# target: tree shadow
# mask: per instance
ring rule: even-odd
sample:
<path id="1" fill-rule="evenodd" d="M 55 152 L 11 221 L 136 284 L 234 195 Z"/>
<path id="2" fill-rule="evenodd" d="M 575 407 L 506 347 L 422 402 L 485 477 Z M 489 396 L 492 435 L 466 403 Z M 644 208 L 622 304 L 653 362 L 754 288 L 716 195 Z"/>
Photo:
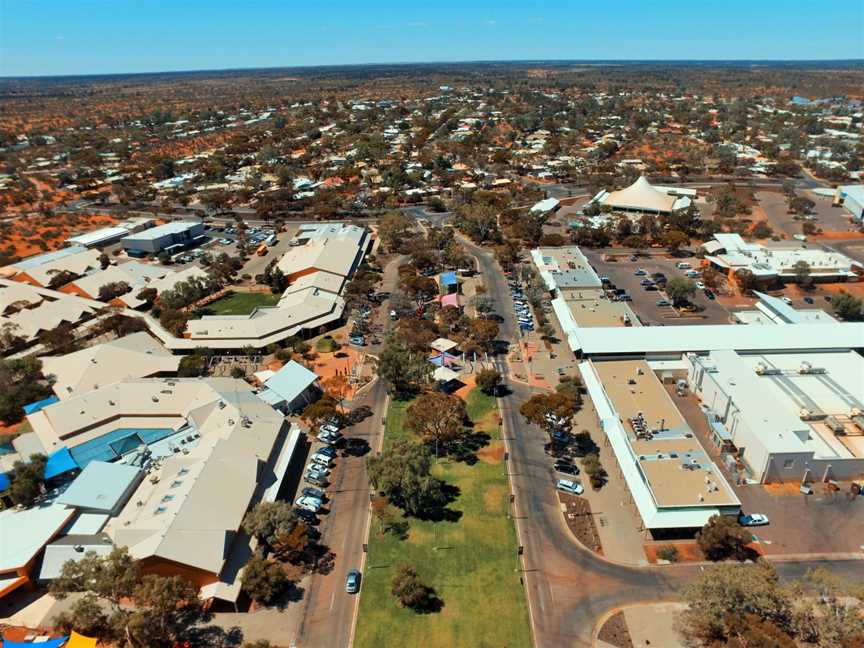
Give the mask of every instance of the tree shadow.
<path id="1" fill-rule="evenodd" d="M 448 508 L 448 505 L 456 500 L 459 496 L 461 492 L 458 486 L 444 482 L 442 482 L 441 487 L 442 498 L 440 503 L 432 505 L 412 517 L 425 521 L 437 522 L 444 521 L 454 523 L 459 521 L 464 513 L 460 511 Z"/>
<path id="2" fill-rule="evenodd" d="M 469 465 L 473 465 L 478 461 L 477 452 L 488 444 L 490 440 L 490 435 L 485 432 L 474 432 L 466 431 L 463 435 L 458 443 L 454 444 L 447 455 L 454 460 L 463 462 Z"/>
<path id="3" fill-rule="evenodd" d="M 431 614 L 440 612 L 444 606 L 444 601 L 437 594 L 434 589 L 430 587 L 428 596 L 426 598 L 423 602 L 411 608 L 416 614 Z"/>
<path id="4" fill-rule="evenodd" d="M 198 626 L 187 629 L 183 635 L 184 639 L 188 641 L 191 646 L 205 648 L 235 648 L 243 643 L 244 635 L 242 629 L 236 626 L 229 628 L 224 628 L 213 625 Z"/>

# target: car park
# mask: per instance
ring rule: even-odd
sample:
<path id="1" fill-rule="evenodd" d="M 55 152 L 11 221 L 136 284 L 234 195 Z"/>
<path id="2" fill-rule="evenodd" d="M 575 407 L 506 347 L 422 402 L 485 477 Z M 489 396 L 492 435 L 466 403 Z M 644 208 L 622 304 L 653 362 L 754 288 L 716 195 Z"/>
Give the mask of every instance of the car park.
<path id="1" fill-rule="evenodd" d="M 355 569 L 349 570 L 346 580 L 346 593 L 351 594 L 355 594 L 359 592 L 360 582 L 361 575 L 359 571 Z"/>
<path id="2" fill-rule="evenodd" d="M 566 461 L 557 461 L 554 465 L 554 471 L 562 473 L 572 475 L 578 475 L 579 471 L 578 467 L 573 464 Z"/>
<path id="3" fill-rule="evenodd" d="M 739 518 L 739 523 L 743 526 L 749 527 L 758 526 L 764 526 L 770 523 L 768 516 L 763 514 L 754 513 L 752 514 L 742 514 Z"/>
<path id="4" fill-rule="evenodd" d="M 581 484 L 571 480 L 563 479 L 559 479 L 556 483 L 556 488 L 561 491 L 576 495 L 582 494 L 584 490 Z"/>

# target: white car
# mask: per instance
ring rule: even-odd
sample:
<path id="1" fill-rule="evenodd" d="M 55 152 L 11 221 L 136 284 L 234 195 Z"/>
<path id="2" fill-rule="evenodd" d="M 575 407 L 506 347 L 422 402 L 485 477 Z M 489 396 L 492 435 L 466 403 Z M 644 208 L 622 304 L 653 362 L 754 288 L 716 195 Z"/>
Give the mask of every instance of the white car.
<path id="1" fill-rule="evenodd" d="M 332 459 L 324 455 L 315 453 L 311 457 L 311 462 L 317 465 L 327 467 L 329 468 L 332 464 Z"/>
<path id="2" fill-rule="evenodd" d="M 784 296 L 781 298 L 783 302 L 789 305 L 790 305 L 793 303 L 791 299 L 787 297 Z"/>
<path id="3" fill-rule="evenodd" d="M 295 506 L 313 513 L 317 513 L 322 507 L 322 501 L 319 499 L 307 496 L 302 496 L 295 501 Z"/>
<path id="4" fill-rule="evenodd" d="M 563 479 L 559 479 L 556 483 L 557 489 L 568 493 L 578 495 L 582 494 L 584 490 L 581 484 L 571 480 Z"/>
<path id="5" fill-rule="evenodd" d="M 698 290 L 703 290 L 705 289 L 705 285 L 702 281 L 699 281 L 695 282 L 695 285 Z"/>
<path id="6" fill-rule="evenodd" d="M 743 526 L 747 527 L 762 526 L 768 525 L 770 522 L 767 515 L 756 513 L 751 514 L 742 514 L 739 518 L 739 523 Z"/>

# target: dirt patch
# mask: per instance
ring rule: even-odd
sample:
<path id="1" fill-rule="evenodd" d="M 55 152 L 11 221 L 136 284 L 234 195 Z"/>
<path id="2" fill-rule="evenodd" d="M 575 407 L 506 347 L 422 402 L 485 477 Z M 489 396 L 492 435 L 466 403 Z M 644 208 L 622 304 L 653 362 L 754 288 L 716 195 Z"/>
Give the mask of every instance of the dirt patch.
<path id="1" fill-rule="evenodd" d="M 480 449 L 477 453 L 478 460 L 488 464 L 500 464 L 503 460 L 505 450 L 502 442 L 496 441 Z"/>
<path id="2" fill-rule="evenodd" d="M 606 621 L 598 633 L 598 639 L 611 645 L 620 648 L 633 648 L 633 643 L 626 622 L 623 612 L 617 612 Z"/>
<path id="3" fill-rule="evenodd" d="M 564 512 L 565 521 L 573 534 L 584 546 L 597 553 L 602 555 L 602 547 L 597 529 L 596 522 L 591 511 L 590 503 L 586 499 L 566 493 L 558 492 L 559 500 L 566 508 Z"/>
<path id="4" fill-rule="evenodd" d="M 505 486 L 501 485 L 490 487 L 484 491 L 483 496 L 485 509 L 489 512 L 494 512 L 501 511 L 504 505 L 504 500 L 507 494 L 507 490 Z"/>
<path id="5" fill-rule="evenodd" d="M 656 563 L 659 559 L 657 553 L 662 547 L 670 546 L 674 546 L 678 553 L 676 562 L 700 562 L 705 560 L 705 557 L 698 545 L 695 541 L 683 541 L 681 542 L 661 542 L 647 543 L 643 545 L 644 552 L 649 562 Z"/>

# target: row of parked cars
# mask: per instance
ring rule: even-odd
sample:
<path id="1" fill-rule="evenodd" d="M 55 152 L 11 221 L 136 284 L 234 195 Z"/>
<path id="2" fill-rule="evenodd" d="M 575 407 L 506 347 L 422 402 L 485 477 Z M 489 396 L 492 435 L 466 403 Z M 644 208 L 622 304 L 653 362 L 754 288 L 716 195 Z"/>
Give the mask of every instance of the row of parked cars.
<path id="1" fill-rule="evenodd" d="M 328 485 L 331 472 L 334 466 L 337 455 L 336 445 L 342 438 L 339 422 L 335 419 L 331 419 L 320 426 L 318 439 L 323 445 L 316 450 L 310 457 L 304 476 L 304 480 L 309 486 L 304 487 L 299 498 L 295 502 L 295 506 L 300 514 L 309 521 L 322 510 L 325 498 L 325 494 L 322 489 Z"/>
<path id="2" fill-rule="evenodd" d="M 520 329 L 524 331 L 534 331 L 534 319 L 522 288 L 516 280 L 510 279 L 509 284 L 514 304 L 514 315 L 516 316 Z"/>

